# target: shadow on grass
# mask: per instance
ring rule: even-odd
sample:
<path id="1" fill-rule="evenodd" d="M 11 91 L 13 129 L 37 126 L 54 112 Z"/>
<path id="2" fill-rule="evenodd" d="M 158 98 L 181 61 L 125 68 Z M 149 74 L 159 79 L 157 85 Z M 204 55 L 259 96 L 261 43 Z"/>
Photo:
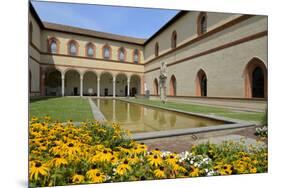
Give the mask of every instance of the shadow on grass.
<path id="1" fill-rule="evenodd" d="M 58 98 L 62 98 L 59 96 L 42 96 L 38 97 L 30 97 L 29 99 L 29 103 L 30 103 L 46 100 Z"/>

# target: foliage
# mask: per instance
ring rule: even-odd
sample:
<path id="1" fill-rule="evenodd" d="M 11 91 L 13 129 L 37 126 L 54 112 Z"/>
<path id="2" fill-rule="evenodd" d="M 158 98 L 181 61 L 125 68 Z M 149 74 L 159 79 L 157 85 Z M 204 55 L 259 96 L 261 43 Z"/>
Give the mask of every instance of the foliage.
<path id="1" fill-rule="evenodd" d="M 130 138 L 130 133 L 121 129 L 118 124 L 105 125 L 95 121 L 82 122 L 81 125 L 75 125 L 70 121 L 63 123 L 53 121 L 47 116 L 41 119 L 35 117 L 31 118 L 29 130 L 29 166 L 30 164 L 29 173 L 30 187 L 43 186 L 52 186 L 78 184 L 129 181 L 152 179 L 174 178 L 204 176 L 209 176 L 223 174 L 222 171 L 226 166 L 228 171 L 231 170 L 231 174 L 238 173 L 246 173 L 265 172 L 267 169 L 267 158 L 266 151 L 261 149 L 253 149 L 248 150 L 243 147 L 227 144 L 220 146 L 209 144 L 205 144 L 193 147 L 192 152 L 173 153 L 156 149 L 149 151 L 144 143 L 138 143 Z"/>

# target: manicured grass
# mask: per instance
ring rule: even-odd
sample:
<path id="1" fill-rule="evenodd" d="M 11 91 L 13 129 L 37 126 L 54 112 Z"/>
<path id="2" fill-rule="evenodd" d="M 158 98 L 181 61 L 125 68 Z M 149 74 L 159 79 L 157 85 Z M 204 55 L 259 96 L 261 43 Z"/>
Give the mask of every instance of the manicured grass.
<path id="1" fill-rule="evenodd" d="M 30 104 L 29 108 L 30 118 L 34 116 L 38 117 L 42 117 L 46 115 L 49 115 L 52 119 L 57 120 L 64 122 L 68 120 L 71 120 L 75 122 L 77 121 L 81 121 L 92 120 L 93 118 L 92 111 L 91 113 L 91 108 L 87 99 L 78 98 L 64 97 L 65 98 L 59 97 L 61 98 L 49 97 L 50 98 L 43 97 L 45 98 L 40 98 L 30 99 Z"/>
<path id="2" fill-rule="evenodd" d="M 206 114 L 213 114 L 219 116 L 236 119 L 241 120 L 250 121 L 261 122 L 263 118 L 265 113 L 257 112 L 240 112 L 224 108 L 219 107 L 215 107 L 200 105 L 190 104 L 184 103 L 168 102 L 165 104 L 158 100 L 135 99 L 134 99 L 125 99 L 123 100 L 134 102 L 141 104 L 151 105 L 171 109 L 175 109 L 184 111 L 189 112 L 199 113 Z"/>

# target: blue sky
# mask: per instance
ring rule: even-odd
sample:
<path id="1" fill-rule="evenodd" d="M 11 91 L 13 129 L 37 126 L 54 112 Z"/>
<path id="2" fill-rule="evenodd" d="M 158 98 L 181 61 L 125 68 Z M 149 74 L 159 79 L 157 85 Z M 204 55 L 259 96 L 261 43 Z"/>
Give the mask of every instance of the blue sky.
<path id="1" fill-rule="evenodd" d="M 32 5 L 33 4 L 38 14 L 42 21 L 45 21 L 55 23 L 96 30 L 99 31 L 140 38 L 148 38 L 151 36 L 166 23 L 178 13 L 178 10 L 153 9 L 121 7 L 106 6 L 96 5 L 76 4 L 64 3 L 44 2 L 40 2 L 32 1 Z"/>

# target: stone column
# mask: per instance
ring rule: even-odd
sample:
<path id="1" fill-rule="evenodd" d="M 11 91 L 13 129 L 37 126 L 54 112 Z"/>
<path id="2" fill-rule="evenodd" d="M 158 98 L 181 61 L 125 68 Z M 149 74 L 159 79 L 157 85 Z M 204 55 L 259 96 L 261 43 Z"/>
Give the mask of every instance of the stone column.
<path id="1" fill-rule="evenodd" d="M 83 75 L 80 75 L 80 97 L 84 96 L 83 95 Z"/>
<path id="2" fill-rule="evenodd" d="M 116 90 L 115 86 L 116 88 L 116 78 L 117 77 L 113 76 L 113 97 L 115 97 L 115 95 L 116 91 L 114 90 Z"/>
<path id="3" fill-rule="evenodd" d="M 129 98 L 130 94 L 130 77 L 128 77 L 127 82 L 127 95 Z"/>
<path id="4" fill-rule="evenodd" d="M 144 95 L 144 76 L 142 76 L 144 75 L 140 76 L 141 81 L 140 79 L 141 85 L 140 88 L 141 86 L 140 90 L 141 88 L 140 94 L 143 95 Z"/>
<path id="5" fill-rule="evenodd" d="M 97 97 L 100 97 L 100 75 L 97 75 Z"/>
<path id="6" fill-rule="evenodd" d="M 64 74 L 61 73 L 61 77 L 62 83 L 61 82 L 62 88 L 61 87 L 62 90 L 61 92 L 63 97 L 65 94 L 65 79 Z"/>
<path id="7" fill-rule="evenodd" d="M 114 98 L 113 102 L 113 106 L 112 104 L 113 110 L 113 114 L 112 121 L 115 122 L 116 120 L 116 102 Z"/>

